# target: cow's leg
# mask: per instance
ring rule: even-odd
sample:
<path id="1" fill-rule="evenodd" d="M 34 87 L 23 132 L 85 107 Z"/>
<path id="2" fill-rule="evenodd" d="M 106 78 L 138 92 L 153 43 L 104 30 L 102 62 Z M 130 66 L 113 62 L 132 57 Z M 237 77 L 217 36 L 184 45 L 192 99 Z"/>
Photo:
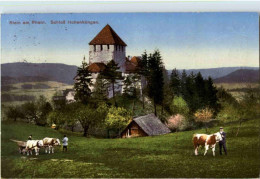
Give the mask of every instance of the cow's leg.
<path id="1" fill-rule="evenodd" d="M 52 153 L 54 153 L 54 147 L 52 147 Z"/>
<path id="2" fill-rule="evenodd" d="M 48 147 L 49 151 L 49 155 L 51 151 L 51 146 Z"/>
<path id="3" fill-rule="evenodd" d="M 45 153 L 48 153 L 47 147 L 43 147 L 45 148 Z"/>
<path id="4" fill-rule="evenodd" d="M 215 145 L 213 145 L 212 148 L 213 156 L 215 156 Z"/>
<path id="5" fill-rule="evenodd" d="M 205 149 L 204 156 L 205 156 L 209 147 L 209 145 L 205 145 Z"/>
<path id="6" fill-rule="evenodd" d="M 198 150 L 199 146 L 196 146 L 195 150 L 195 154 L 197 157 L 198 153 Z"/>

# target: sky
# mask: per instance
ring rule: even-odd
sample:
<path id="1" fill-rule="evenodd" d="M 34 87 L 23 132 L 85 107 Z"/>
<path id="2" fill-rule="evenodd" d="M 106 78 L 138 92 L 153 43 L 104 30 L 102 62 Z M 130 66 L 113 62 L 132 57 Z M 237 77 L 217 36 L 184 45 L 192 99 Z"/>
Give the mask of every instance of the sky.
<path id="1" fill-rule="evenodd" d="M 127 45 L 126 50 L 126 56 L 140 56 L 145 50 L 150 54 L 156 49 L 160 50 L 166 69 L 174 69 L 172 68 L 185 69 L 214 68 L 221 67 L 249 66 L 259 67 L 259 17 L 258 13 L 77 13 L 62 14 L 54 13 L 52 14 L 4 14 L 1 18 L 1 63 L 21 62 L 25 61 L 33 63 L 62 63 L 72 65 L 80 65 L 84 56 L 88 59 L 89 49 L 89 43 L 106 24 L 109 24 Z M 68 24 L 67 21 L 95 21 L 95 24 Z M 62 21 L 65 20 L 67 24 L 51 24 L 51 21 Z M 32 24 L 32 21 L 44 21 L 46 24 Z M 20 22 L 21 24 L 10 24 L 10 22 Z M 28 20 L 29 24 L 22 24 Z"/>

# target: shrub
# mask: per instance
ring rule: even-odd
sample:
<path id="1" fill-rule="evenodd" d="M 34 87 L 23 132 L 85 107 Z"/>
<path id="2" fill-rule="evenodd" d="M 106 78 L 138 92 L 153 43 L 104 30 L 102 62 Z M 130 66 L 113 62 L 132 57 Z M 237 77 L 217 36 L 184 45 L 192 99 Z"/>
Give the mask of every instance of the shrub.
<path id="1" fill-rule="evenodd" d="M 15 121 L 19 118 L 23 118 L 24 116 L 23 114 L 20 106 L 11 106 L 7 108 L 6 112 L 5 112 L 8 119 L 11 119 Z"/>
<path id="2" fill-rule="evenodd" d="M 184 116 L 188 116 L 189 112 L 189 108 L 188 105 L 185 100 L 181 97 L 175 97 L 172 102 L 171 106 L 170 107 L 172 113 L 175 114 L 182 114 Z"/>
<path id="3" fill-rule="evenodd" d="M 213 115 L 213 110 L 212 110 L 208 108 L 202 108 L 204 109 L 200 109 L 196 111 L 194 115 L 195 119 L 196 122 L 200 122 L 204 123 L 206 131 L 207 134 L 207 123 L 212 119 Z"/>
<path id="4" fill-rule="evenodd" d="M 183 115 L 178 114 L 173 116 L 172 116 L 168 119 L 167 126 L 168 126 L 170 130 L 175 131 L 181 131 L 185 130 L 189 128 L 189 123 L 188 119 L 183 116 Z"/>

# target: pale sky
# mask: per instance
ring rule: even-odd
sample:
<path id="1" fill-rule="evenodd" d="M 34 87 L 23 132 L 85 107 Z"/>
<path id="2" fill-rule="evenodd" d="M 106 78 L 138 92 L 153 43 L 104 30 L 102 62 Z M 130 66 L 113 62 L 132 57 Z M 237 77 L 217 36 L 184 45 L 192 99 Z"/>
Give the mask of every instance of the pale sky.
<path id="1" fill-rule="evenodd" d="M 88 44 L 107 23 L 111 26 L 127 45 L 126 50 L 126 55 L 135 56 L 140 56 L 145 50 L 149 53 L 156 49 L 160 50 L 167 69 L 177 68 L 182 69 L 211 68 L 220 67 L 248 66 L 259 67 L 259 36 L 258 13 L 120 13 L 109 13 L 59 14 L 55 14 L 10 14 L 2 15 L 2 19 L 1 23 L 2 27 L 2 54 L 1 63 L 21 62 L 24 60 L 34 63 L 61 63 L 80 66 L 84 54 L 88 60 L 89 49 Z M 97 21 L 99 24 L 50 24 L 51 20 L 72 20 Z M 29 21 L 31 24 L 11 24 L 10 21 Z M 32 24 L 33 20 L 40 21 L 45 21 L 46 24 Z"/>

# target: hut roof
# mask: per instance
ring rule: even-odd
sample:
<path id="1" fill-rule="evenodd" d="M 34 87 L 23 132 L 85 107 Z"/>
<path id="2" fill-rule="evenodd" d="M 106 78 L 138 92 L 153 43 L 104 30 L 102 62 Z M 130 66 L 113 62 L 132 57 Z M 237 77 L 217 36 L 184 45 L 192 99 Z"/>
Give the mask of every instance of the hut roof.
<path id="1" fill-rule="evenodd" d="M 96 36 L 89 44 L 90 45 L 118 45 L 127 46 L 125 42 L 121 39 L 111 27 L 107 24 Z"/>
<path id="2" fill-rule="evenodd" d="M 157 135 L 166 134 L 171 132 L 169 128 L 162 123 L 154 114 L 149 114 L 147 115 L 138 117 L 133 119 L 144 131 L 147 135 L 151 136 L 153 135 Z"/>

